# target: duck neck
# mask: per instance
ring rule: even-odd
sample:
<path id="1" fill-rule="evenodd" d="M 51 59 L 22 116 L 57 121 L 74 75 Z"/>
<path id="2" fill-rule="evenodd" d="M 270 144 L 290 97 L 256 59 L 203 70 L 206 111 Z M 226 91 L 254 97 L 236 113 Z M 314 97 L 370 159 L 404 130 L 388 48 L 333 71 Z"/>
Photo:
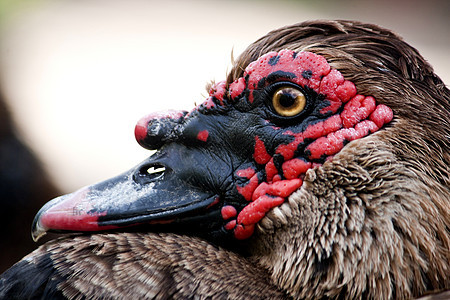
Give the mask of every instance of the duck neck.
<path id="1" fill-rule="evenodd" d="M 321 167 L 307 171 L 302 187 L 289 197 L 288 201 L 270 211 L 258 225 L 252 249 L 252 259 L 258 264 L 269 270 L 275 283 L 295 298 L 332 298 L 342 296 L 349 298 L 396 298 L 396 295 L 407 298 L 422 295 L 428 290 L 444 288 L 448 285 L 448 271 L 450 267 L 448 257 L 448 218 L 442 218 L 442 214 L 448 216 L 445 212 L 445 193 L 439 193 L 438 185 L 433 189 L 424 184 L 422 179 L 410 172 L 388 151 L 384 151 L 379 144 L 373 144 L 375 149 L 370 149 L 370 142 L 365 145 L 350 144 L 347 151 Z M 378 155 L 368 157 L 369 151 L 376 151 Z"/>

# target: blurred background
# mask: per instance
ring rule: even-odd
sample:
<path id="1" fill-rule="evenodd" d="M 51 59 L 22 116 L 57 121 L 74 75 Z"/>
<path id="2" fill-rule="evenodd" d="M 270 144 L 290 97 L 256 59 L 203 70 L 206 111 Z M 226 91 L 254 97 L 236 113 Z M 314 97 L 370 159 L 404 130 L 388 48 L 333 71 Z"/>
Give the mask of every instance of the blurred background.
<path id="1" fill-rule="evenodd" d="M 252 42 L 269 31 L 282 26 L 312 19 L 353 19 L 377 24 L 395 31 L 418 50 L 434 67 L 436 72 L 446 83 L 450 84 L 450 63 L 448 56 L 450 42 L 449 25 L 450 0 L 397 0 L 285 1 L 216 1 L 88 0 L 0 0 L 0 228 L 5 233 L 0 233 L 0 272 L 35 247 L 31 242 L 30 229 L 32 218 L 43 203 L 58 194 L 71 192 L 81 187 L 116 175 L 129 169 L 149 155 L 149 152 L 139 147 L 134 138 L 134 126 L 139 118 L 150 112 L 167 109 L 190 109 L 197 103 L 201 103 L 206 95 L 205 86 L 210 80 L 223 81 L 231 65 L 232 52 L 236 57 Z"/>

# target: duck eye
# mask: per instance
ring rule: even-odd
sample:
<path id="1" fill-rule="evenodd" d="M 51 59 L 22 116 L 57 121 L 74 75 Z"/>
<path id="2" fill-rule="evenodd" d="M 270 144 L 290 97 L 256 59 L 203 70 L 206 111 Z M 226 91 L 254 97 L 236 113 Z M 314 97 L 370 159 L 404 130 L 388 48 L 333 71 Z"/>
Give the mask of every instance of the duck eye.
<path id="1" fill-rule="evenodd" d="M 274 93 L 272 99 L 272 105 L 274 109 L 279 115 L 287 117 L 295 116 L 296 115 L 303 111 L 306 105 L 306 98 L 302 91 L 296 88 L 292 87 L 288 87 L 284 86 L 277 89 Z"/>

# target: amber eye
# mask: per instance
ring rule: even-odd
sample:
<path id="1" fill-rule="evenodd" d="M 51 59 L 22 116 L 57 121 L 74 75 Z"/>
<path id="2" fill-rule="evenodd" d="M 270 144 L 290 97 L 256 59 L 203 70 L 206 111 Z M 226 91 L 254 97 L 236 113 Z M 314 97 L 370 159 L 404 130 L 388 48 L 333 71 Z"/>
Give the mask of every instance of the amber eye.
<path id="1" fill-rule="evenodd" d="M 278 88 L 274 93 L 272 99 L 272 105 L 274 109 L 279 115 L 287 117 L 295 116 L 304 110 L 306 103 L 306 98 L 304 94 L 298 89 L 293 87 L 285 87 Z"/>

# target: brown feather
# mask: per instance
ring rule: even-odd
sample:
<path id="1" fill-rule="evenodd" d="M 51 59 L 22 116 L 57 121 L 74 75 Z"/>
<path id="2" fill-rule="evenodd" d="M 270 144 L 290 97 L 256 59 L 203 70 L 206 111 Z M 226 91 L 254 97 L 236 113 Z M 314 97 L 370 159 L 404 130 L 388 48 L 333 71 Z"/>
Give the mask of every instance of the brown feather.
<path id="1" fill-rule="evenodd" d="M 33 262 L 36 258 L 49 254 L 56 268 L 55 278 L 61 276 L 68 278 L 57 286 L 67 298 L 76 299 L 83 297 L 90 299 L 173 299 L 183 299 L 190 298 L 194 295 L 199 298 L 261 299 L 267 297 L 271 299 L 287 299 L 287 297 L 272 284 L 266 271 L 234 253 L 214 246 L 198 238 L 166 234 L 118 233 L 114 234 L 100 234 L 53 240 L 23 259 Z"/>

